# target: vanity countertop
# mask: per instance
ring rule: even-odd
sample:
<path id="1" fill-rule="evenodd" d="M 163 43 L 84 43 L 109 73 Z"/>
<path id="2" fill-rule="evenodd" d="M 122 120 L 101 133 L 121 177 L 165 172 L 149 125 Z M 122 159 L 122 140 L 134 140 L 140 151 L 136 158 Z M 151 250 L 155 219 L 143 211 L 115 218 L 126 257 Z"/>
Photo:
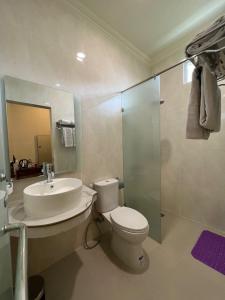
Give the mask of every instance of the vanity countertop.
<path id="1" fill-rule="evenodd" d="M 15 223 L 20 222 L 24 223 L 27 227 L 34 227 L 47 226 L 59 223 L 75 217 L 83 213 L 94 203 L 96 194 L 97 194 L 96 191 L 95 191 L 84 185 L 83 185 L 82 189 L 81 198 L 81 204 L 76 207 L 75 208 L 63 213 L 53 216 L 45 218 L 37 219 L 39 218 L 31 218 L 27 216 L 26 215 L 24 209 L 23 201 L 19 200 L 18 200 L 17 204 L 15 201 L 10 205 L 9 210 L 9 223 Z"/>

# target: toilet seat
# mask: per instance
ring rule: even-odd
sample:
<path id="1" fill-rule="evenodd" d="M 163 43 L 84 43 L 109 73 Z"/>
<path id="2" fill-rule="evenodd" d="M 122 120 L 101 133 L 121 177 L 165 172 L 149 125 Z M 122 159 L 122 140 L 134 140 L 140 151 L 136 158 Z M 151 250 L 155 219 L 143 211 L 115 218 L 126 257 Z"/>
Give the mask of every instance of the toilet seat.
<path id="1" fill-rule="evenodd" d="M 114 226 L 116 226 L 118 229 L 126 231 L 132 233 L 141 233 L 145 232 L 149 230 L 149 227 L 147 219 L 139 212 L 131 208 L 125 207 L 117 207 L 117 208 L 113 210 L 110 214 L 110 218 Z"/>

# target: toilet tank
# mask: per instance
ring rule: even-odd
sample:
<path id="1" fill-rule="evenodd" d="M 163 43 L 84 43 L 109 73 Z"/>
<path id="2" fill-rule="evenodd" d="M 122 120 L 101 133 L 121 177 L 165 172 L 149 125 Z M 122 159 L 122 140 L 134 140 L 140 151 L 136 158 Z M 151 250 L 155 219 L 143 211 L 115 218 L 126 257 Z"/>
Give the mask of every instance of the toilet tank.
<path id="1" fill-rule="evenodd" d="M 110 211 L 119 206 L 119 182 L 117 179 L 111 178 L 112 179 L 108 179 L 97 182 L 94 184 L 94 188 L 97 192 L 98 193 L 96 202 L 95 203 L 96 210 L 101 213 L 107 212 Z"/>

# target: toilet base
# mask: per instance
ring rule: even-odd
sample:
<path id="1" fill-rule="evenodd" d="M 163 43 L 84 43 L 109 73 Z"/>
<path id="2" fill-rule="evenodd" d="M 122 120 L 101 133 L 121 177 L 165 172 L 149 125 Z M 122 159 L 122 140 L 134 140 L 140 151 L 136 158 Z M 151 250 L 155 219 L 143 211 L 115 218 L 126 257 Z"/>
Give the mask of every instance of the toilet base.
<path id="1" fill-rule="evenodd" d="M 142 244 L 140 243 L 136 244 L 132 243 L 130 243 L 119 235 L 116 231 L 113 230 L 112 235 L 111 243 L 111 247 L 114 253 L 126 266 L 135 271 L 140 271 L 145 269 L 147 264 L 147 259 L 145 254 L 142 248 Z"/>

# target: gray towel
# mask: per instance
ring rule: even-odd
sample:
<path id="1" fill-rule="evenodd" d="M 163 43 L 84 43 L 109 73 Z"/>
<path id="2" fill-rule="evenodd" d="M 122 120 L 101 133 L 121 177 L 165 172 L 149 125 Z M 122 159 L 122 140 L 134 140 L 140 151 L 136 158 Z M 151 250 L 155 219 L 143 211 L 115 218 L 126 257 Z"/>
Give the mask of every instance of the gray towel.
<path id="1" fill-rule="evenodd" d="M 207 65 L 205 63 L 203 66 L 199 66 L 193 71 L 191 92 L 190 97 L 188 109 L 188 114 L 186 132 L 186 138 L 191 139 L 208 139 L 211 132 L 217 132 L 220 130 L 221 116 L 221 95 L 220 90 L 217 85 L 217 81 L 215 75 L 211 73 Z"/>
<path id="2" fill-rule="evenodd" d="M 199 117 L 200 119 L 200 115 L 201 93 L 201 75 L 202 67 L 198 67 L 194 69 L 192 76 L 192 83 L 190 96 L 188 108 L 188 113 L 186 131 L 186 138 L 189 139 L 208 139 L 210 134 L 209 130 L 206 129 L 200 126 Z"/>
<path id="3" fill-rule="evenodd" d="M 204 65 L 201 74 L 201 94 L 200 117 L 200 125 L 205 128 L 211 131 L 212 132 L 216 132 L 220 131 L 221 119 L 221 92 L 217 84 L 217 80 L 214 74 L 211 73 L 207 65 L 205 63 Z"/>

